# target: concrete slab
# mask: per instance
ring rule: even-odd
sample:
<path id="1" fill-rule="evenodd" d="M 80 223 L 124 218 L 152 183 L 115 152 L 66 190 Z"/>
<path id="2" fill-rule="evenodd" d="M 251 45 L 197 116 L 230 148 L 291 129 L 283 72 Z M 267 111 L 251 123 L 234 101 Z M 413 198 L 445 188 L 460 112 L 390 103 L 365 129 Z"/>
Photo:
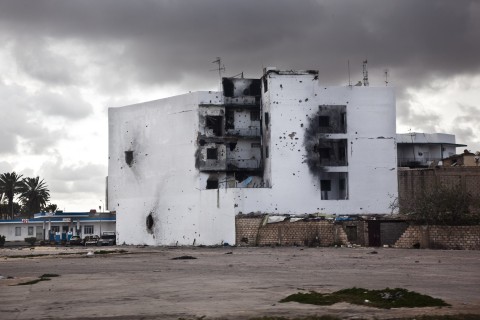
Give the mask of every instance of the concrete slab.
<path id="1" fill-rule="evenodd" d="M 0 319 L 194 319 L 204 316 L 208 319 L 247 319 L 252 317 L 277 315 L 287 317 L 329 314 L 347 318 L 386 319 L 408 315 L 473 313 L 480 315 L 480 251 L 459 251 L 353 248 L 300 248 L 296 247 L 262 248 L 196 248 L 128 247 L 82 247 L 58 248 L 40 247 L 33 249 L 0 249 L 0 294 Z M 384 310 L 342 303 L 327 307 L 277 302 L 289 294 L 312 290 L 326 293 L 354 286 L 375 289 L 400 287 L 443 299 L 453 307 L 447 308 L 398 309 Z M 48 273 L 61 275 L 32 285 L 18 286 L 14 284 L 31 280 Z M 87 259 L 87 251 L 126 250 L 122 252 L 95 255 Z M 190 260 L 170 260 L 185 255 L 196 257 Z"/>

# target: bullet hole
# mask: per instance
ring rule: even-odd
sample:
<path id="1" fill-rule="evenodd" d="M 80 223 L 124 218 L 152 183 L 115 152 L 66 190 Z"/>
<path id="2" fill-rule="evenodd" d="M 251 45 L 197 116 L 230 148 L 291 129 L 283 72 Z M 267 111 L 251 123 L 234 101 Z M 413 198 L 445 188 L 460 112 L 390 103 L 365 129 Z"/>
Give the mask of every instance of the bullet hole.
<path id="1" fill-rule="evenodd" d="M 125 160 L 126 164 L 130 167 L 132 166 L 134 157 L 133 156 L 133 151 L 125 151 Z"/>
<path id="2" fill-rule="evenodd" d="M 310 99 L 306 98 L 305 101 L 306 102 Z"/>
<path id="3" fill-rule="evenodd" d="M 147 217 L 146 220 L 146 227 L 148 232 L 151 233 L 153 232 L 154 220 L 151 212 Z"/>
<path id="4" fill-rule="evenodd" d="M 281 84 L 280 83 L 280 88 L 283 89 L 283 85 Z"/>

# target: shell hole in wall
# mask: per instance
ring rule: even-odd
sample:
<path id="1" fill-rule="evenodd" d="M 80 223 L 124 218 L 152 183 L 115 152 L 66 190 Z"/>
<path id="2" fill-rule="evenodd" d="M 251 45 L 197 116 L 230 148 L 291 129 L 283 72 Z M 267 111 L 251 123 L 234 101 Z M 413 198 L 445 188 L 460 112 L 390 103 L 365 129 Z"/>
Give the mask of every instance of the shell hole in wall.
<path id="1" fill-rule="evenodd" d="M 132 166 L 134 157 L 133 156 L 133 151 L 125 151 L 125 160 L 126 164 L 130 167 Z"/>
<path id="2" fill-rule="evenodd" d="M 153 233 L 154 221 L 152 214 L 151 213 L 147 216 L 146 221 L 146 226 L 147 230 L 149 233 Z"/>

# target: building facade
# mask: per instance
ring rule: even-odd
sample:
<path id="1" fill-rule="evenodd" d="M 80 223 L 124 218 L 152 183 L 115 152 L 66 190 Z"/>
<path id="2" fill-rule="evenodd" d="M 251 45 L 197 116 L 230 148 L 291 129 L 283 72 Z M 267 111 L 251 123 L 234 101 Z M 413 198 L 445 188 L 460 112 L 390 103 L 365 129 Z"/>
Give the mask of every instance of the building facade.
<path id="1" fill-rule="evenodd" d="M 116 226 L 116 215 L 111 213 L 70 212 L 57 212 L 53 213 L 41 213 L 35 214 L 33 219 L 0 220 L 0 235 L 4 235 L 7 241 L 24 241 L 25 238 L 34 237 L 38 240 L 56 240 L 67 241 L 69 236 L 76 235 L 82 237 L 96 235 L 100 236 L 105 232 L 115 232 Z"/>
<path id="2" fill-rule="evenodd" d="M 442 133 L 421 133 L 413 132 L 409 133 L 397 134 L 398 164 L 399 167 L 413 167 L 411 168 L 427 167 L 431 165 L 435 165 L 442 164 L 443 159 L 450 157 L 456 154 L 456 147 L 466 147 L 466 145 L 456 143 L 455 135 Z"/>
<path id="3" fill-rule="evenodd" d="M 117 243 L 161 245 L 211 245 L 235 242 L 235 215 L 252 212 L 285 215 L 380 214 L 389 212 L 389 205 L 397 195 L 397 178 L 395 116 L 395 101 L 393 89 L 386 87 L 325 87 L 318 79 L 318 71 L 280 71 L 272 69 L 265 71 L 261 79 L 223 78 L 223 92 L 198 92 L 109 110 L 109 152 L 108 207 L 117 212 Z"/>

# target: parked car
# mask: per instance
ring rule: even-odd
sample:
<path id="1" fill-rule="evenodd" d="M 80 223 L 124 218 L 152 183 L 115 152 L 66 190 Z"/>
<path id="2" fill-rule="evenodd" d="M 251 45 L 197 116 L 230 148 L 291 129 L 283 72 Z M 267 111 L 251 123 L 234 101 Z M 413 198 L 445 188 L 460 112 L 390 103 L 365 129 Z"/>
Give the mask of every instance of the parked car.
<path id="1" fill-rule="evenodd" d="M 98 246 L 109 245 L 116 245 L 116 233 L 112 231 L 106 231 L 108 232 L 103 232 L 101 237 L 100 238 L 97 243 Z"/>
<path id="2" fill-rule="evenodd" d="M 83 243 L 85 246 L 90 245 L 97 245 L 98 242 L 100 238 L 98 235 L 94 235 L 90 236 L 86 236 L 83 241 Z"/>
<path id="3" fill-rule="evenodd" d="M 68 244 L 73 245 L 82 245 L 83 243 L 82 238 L 79 236 L 72 236 L 68 242 Z"/>

